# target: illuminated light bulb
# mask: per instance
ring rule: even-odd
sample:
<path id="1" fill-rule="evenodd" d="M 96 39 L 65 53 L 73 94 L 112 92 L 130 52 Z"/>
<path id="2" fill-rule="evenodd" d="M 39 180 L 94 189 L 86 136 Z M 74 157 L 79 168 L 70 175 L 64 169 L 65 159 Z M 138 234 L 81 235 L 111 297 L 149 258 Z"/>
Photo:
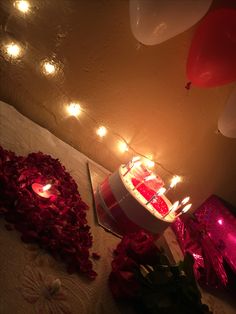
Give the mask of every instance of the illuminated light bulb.
<path id="1" fill-rule="evenodd" d="M 165 191 L 166 193 L 166 188 L 162 187 L 158 190 L 157 195 L 159 196 L 164 195 Z"/>
<path id="2" fill-rule="evenodd" d="M 28 1 L 24 0 L 18 0 L 20 1 L 16 1 L 15 0 L 14 5 L 17 9 L 23 13 L 27 13 L 29 11 L 30 7 L 30 5 Z"/>
<path id="3" fill-rule="evenodd" d="M 102 126 L 100 126 L 97 130 L 96 132 L 99 137 L 103 137 L 107 134 L 107 130 L 106 127 Z"/>
<path id="4" fill-rule="evenodd" d="M 190 197 L 185 197 L 181 202 L 182 205 L 184 205 L 188 203 L 190 199 Z"/>
<path id="5" fill-rule="evenodd" d="M 80 105 L 76 103 L 70 103 L 67 108 L 67 110 L 69 114 L 69 115 L 74 116 L 76 117 L 80 115 L 82 111 L 82 109 Z"/>
<path id="6" fill-rule="evenodd" d="M 21 47 L 18 45 L 14 43 L 9 43 L 11 44 L 7 44 L 6 47 L 6 53 L 12 58 L 16 58 L 20 56 L 22 51 Z"/>
<path id="7" fill-rule="evenodd" d="M 183 208 L 182 213 L 186 213 L 192 206 L 192 204 L 189 204 L 187 205 Z"/>
<path id="8" fill-rule="evenodd" d="M 128 151 L 129 149 L 128 145 L 124 142 L 119 142 L 119 150 L 123 153 Z"/>
<path id="9" fill-rule="evenodd" d="M 153 168 L 155 166 L 155 162 L 150 159 L 146 158 L 145 157 L 144 162 L 145 166 L 148 168 Z"/>
<path id="10" fill-rule="evenodd" d="M 52 62 L 47 61 L 43 63 L 43 66 L 42 64 L 44 74 L 52 75 L 55 74 L 56 70 L 56 66 L 52 63 L 54 62 Z"/>
<path id="11" fill-rule="evenodd" d="M 181 177 L 176 175 L 177 176 L 174 176 L 171 180 L 170 188 L 172 188 L 176 186 L 180 181 L 181 183 Z"/>
<path id="12" fill-rule="evenodd" d="M 51 188 L 51 184 L 47 184 L 44 186 L 43 187 L 42 189 L 44 192 L 50 189 Z"/>

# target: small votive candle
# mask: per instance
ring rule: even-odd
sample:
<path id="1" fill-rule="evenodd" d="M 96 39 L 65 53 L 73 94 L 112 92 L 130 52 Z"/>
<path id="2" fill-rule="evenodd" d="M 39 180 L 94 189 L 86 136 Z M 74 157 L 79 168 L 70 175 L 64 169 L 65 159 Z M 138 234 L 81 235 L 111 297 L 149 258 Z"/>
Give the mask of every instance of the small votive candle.
<path id="1" fill-rule="evenodd" d="M 32 186 L 33 191 L 38 195 L 41 197 L 46 198 L 50 198 L 53 194 L 50 190 L 52 186 L 51 185 L 51 184 L 42 185 L 42 184 L 37 183 L 33 183 Z"/>

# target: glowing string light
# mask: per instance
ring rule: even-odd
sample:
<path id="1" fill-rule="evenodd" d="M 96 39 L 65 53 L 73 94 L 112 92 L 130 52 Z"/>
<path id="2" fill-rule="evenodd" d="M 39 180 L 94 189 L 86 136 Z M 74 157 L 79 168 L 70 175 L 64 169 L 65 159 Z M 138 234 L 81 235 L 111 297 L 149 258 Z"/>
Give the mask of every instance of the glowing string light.
<path id="1" fill-rule="evenodd" d="M 23 13 L 25 13 L 29 12 L 30 8 L 30 3 L 28 1 L 24 0 L 18 0 L 20 1 L 16 1 L 15 0 L 14 5 L 17 9 Z"/>
<path id="2" fill-rule="evenodd" d="M 155 166 L 155 162 L 150 159 L 145 158 L 144 161 L 144 165 L 148 168 L 150 169 L 154 167 Z"/>
<path id="3" fill-rule="evenodd" d="M 119 142 L 118 147 L 120 152 L 124 153 L 129 151 L 129 149 L 128 145 L 124 142 Z"/>
<path id="4" fill-rule="evenodd" d="M 106 127 L 102 126 L 100 126 L 96 131 L 97 135 L 102 138 L 103 137 L 107 134 L 107 130 Z"/>
<path id="5" fill-rule="evenodd" d="M 67 111 L 69 114 L 69 115 L 77 117 L 78 116 L 81 114 L 82 110 L 81 106 L 77 103 L 70 103 L 67 107 Z"/>
<path id="6" fill-rule="evenodd" d="M 14 58 L 18 58 L 22 54 L 22 50 L 20 46 L 18 44 L 11 42 L 13 43 L 8 44 L 5 46 L 6 52 L 7 53 L 9 57 Z"/>
<path id="7" fill-rule="evenodd" d="M 49 75 L 54 75 L 56 72 L 56 65 L 52 62 L 48 61 L 44 61 L 42 64 L 42 70 L 44 74 Z"/>

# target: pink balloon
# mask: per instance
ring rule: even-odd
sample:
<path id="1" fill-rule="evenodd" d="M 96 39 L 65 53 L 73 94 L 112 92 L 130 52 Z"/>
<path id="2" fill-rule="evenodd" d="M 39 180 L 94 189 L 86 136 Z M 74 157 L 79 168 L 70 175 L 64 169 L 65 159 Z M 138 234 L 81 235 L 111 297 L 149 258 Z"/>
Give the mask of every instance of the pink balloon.
<path id="1" fill-rule="evenodd" d="M 226 84 L 236 80 L 236 9 L 222 8 L 211 12 L 205 17 L 198 27 L 194 35 L 190 49 L 187 62 L 187 76 L 194 86 L 195 85 L 201 87 L 213 87 Z"/>

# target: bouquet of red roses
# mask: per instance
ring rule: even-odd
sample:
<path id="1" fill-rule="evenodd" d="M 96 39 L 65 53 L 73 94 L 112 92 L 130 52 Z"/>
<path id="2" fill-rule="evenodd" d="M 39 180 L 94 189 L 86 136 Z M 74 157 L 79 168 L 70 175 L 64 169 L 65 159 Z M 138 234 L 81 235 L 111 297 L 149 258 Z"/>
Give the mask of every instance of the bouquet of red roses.
<path id="1" fill-rule="evenodd" d="M 109 277 L 109 285 L 114 298 L 130 302 L 134 307 L 137 313 L 158 314 L 178 313 L 185 314 L 191 313 L 193 314 L 210 313 L 207 305 L 201 303 L 201 295 L 195 281 L 192 265 L 194 264 L 192 258 L 189 254 L 181 265 L 171 265 L 165 255 L 156 247 L 153 236 L 143 231 L 139 232 L 124 236 L 114 252 L 114 258 L 112 262 L 112 271 Z"/>

